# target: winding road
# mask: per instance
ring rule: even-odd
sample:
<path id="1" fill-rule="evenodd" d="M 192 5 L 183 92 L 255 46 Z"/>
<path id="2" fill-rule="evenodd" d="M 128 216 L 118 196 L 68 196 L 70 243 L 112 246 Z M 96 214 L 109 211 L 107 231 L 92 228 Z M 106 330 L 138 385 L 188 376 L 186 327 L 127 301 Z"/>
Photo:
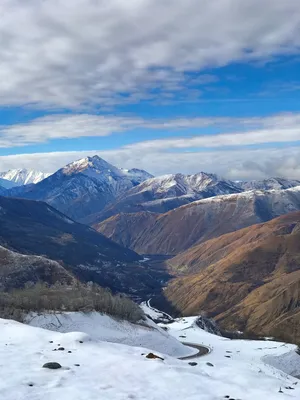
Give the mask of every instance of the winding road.
<path id="1" fill-rule="evenodd" d="M 178 358 L 181 360 L 188 360 L 198 358 L 206 355 L 210 353 L 211 351 L 212 350 L 208 347 L 203 346 L 198 344 L 183 342 L 181 343 L 185 345 L 185 346 L 194 348 L 198 350 L 198 353 L 197 353 L 193 355 L 182 357 Z"/>

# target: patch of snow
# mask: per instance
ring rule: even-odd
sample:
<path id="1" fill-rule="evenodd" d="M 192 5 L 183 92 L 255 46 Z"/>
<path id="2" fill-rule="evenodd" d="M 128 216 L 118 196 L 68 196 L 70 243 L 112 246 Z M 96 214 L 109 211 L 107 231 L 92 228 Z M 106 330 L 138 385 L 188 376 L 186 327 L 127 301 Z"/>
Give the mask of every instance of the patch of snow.
<path id="1" fill-rule="evenodd" d="M 153 351 L 157 351 L 161 353 L 176 357 L 183 357 L 194 353 L 194 351 L 183 345 L 177 340 L 155 324 L 149 318 L 145 323 L 137 325 L 125 321 L 121 321 L 114 319 L 109 316 L 100 314 L 96 312 L 86 314 L 73 312 L 75 313 L 71 313 L 36 315 L 32 315 L 28 317 L 28 323 L 32 326 L 39 327 L 63 333 L 75 331 L 82 331 L 88 334 L 94 340 L 98 340 L 125 344 L 131 346 L 138 346 L 145 347 Z"/>

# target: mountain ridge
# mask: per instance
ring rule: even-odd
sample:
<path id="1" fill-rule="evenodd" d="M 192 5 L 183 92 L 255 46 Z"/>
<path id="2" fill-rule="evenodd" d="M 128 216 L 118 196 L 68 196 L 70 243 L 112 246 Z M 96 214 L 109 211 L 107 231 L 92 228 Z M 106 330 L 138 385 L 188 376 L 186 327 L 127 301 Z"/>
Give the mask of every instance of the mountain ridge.
<path id="1" fill-rule="evenodd" d="M 123 213 L 112 217 L 94 226 L 97 230 L 118 243 L 124 240 L 124 225 L 132 227 L 132 231 L 126 233 L 127 238 L 132 238 L 129 243 L 127 239 L 128 247 L 141 254 L 175 255 L 197 244 L 221 235 L 258 223 L 267 221 L 287 213 L 300 210 L 300 186 L 291 189 L 279 190 L 242 192 L 242 193 L 218 196 L 195 201 L 162 214 L 156 214 L 144 212 L 143 224 L 135 226 L 133 222 L 136 218 L 135 213 Z"/>

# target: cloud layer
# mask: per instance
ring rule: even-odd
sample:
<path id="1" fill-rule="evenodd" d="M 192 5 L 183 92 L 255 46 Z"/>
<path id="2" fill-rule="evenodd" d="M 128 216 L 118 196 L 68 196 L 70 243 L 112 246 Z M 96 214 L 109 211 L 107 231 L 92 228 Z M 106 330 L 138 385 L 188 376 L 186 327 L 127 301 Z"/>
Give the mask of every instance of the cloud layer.
<path id="1" fill-rule="evenodd" d="M 129 168 L 137 167 L 147 170 L 155 175 L 160 175 L 168 173 L 195 173 L 200 171 L 213 172 L 230 179 L 237 180 L 262 179 L 273 176 L 300 179 L 300 168 L 299 164 L 300 152 L 300 147 L 290 147 L 281 149 L 276 148 L 262 149 L 248 149 L 224 151 L 192 152 L 172 153 L 164 151 L 156 151 L 150 150 L 142 152 L 137 149 L 128 151 L 121 149 L 106 151 L 95 150 L 85 151 L 63 152 L 12 155 L 0 157 L 0 171 L 4 171 L 12 168 L 26 168 L 39 170 L 47 172 L 53 172 L 68 163 L 81 158 L 97 154 L 113 164 L 120 167 Z"/>
<path id="2" fill-rule="evenodd" d="M 195 87 L 189 72 L 200 71 L 208 67 L 216 67 L 239 61 L 265 61 L 282 54 L 299 54 L 300 38 L 300 4 L 298 0 L 275 1 L 271 0 L 181 0 L 177 1 L 169 0 L 44 0 L 2 0 L 0 6 L 0 78 L 1 84 L 0 105 L 15 105 L 34 104 L 40 107 L 83 107 L 90 104 L 105 106 L 155 99 L 171 99 L 177 94 L 179 98 L 183 93 L 191 99 L 201 93 Z M 215 78 L 205 75 L 197 79 L 200 86 L 211 83 Z"/>
<path id="3" fill-rule="evenodd" d="M 98 137 L 111 135 L 140 128 L 144 129 L 145 135 L 139 142 L 126 147 L 128 149 L 148 150 L 150 149 L 160 151 L 165 149 L 208 148 L 231 146 L 254 145 L 268 143 L 279 143 L 300 141 L 300 113 L 287 113 L 264 117 L 254 117 L 250 118 L 232 117 L 217 117 L 179 118 L 169 119 L 146 119 L 138 117 L 133 117 L 104 116 L 87 114 L 63 115 L 54 115 L 35 119 L 30 122 L 0 127 L 0 148 L 22 146 L 48 142 L 55 139 L 70 139 L 88 137 Z M 147 130 L 173 131 L 182 129 L 186 131 L 198 129 L 201 134 L 190 137 L 172 138 L 156 140 L 147 140 Z M 205 135 L 205 129 L 209 127 L 217 128 L 223 132 L 216 135 Z"/>

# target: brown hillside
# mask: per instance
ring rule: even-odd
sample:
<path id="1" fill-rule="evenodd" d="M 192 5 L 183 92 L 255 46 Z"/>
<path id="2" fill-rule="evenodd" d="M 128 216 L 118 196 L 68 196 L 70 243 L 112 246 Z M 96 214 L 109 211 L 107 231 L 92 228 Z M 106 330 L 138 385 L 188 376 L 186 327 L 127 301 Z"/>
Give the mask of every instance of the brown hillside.
<path id="1" fill-rule="evenodd" d="M 119 214 L 94 226 L 96 230 L 119 244 L 127 245 L 127 247 L 140 254 L 150 254 L 175 255 L 187 249 L 196 244 L 221 235 L 262 221 L 262 219 L 256 215 L 253 199 L 246 197 L 238 200 L 236 195 L 224 196 L 224 199 L 216 198 L 194 202 L 163 214 L 155 214 L 147 212 L 134 213 L 130 214 Z"/>
<path id="2" fill-rule="evenodd" d="M 219 196 L 207 199 L 196 201 L 163 214 L 155 214 L 147 212 L 119 214 L 97 225 L 95 229 L 116 242 L 142 254 L 176 255 L 196 245 L 228 233 L 259 223 L 265 222 L 284 214 L 300 210 L 300 190 L 255 191 L 236 194 Z"/>
<path id="3" fill-rule="evenodd" d="M 254 333 L 285 337 L 293 340 L 300 339 L 300 213 L 294 213 L 276 219 L 264 224 L 256 225 L 206 242 L 193 248 L 171 260 L 172 267 L 181 273 L 193 273 L 176 279 L 170 283 L 165 291 L 166 297 L 179 309 L 186 315 L 196 314 L 203 311 L 214 317 L 225 328 L 256 332 Z"/>

